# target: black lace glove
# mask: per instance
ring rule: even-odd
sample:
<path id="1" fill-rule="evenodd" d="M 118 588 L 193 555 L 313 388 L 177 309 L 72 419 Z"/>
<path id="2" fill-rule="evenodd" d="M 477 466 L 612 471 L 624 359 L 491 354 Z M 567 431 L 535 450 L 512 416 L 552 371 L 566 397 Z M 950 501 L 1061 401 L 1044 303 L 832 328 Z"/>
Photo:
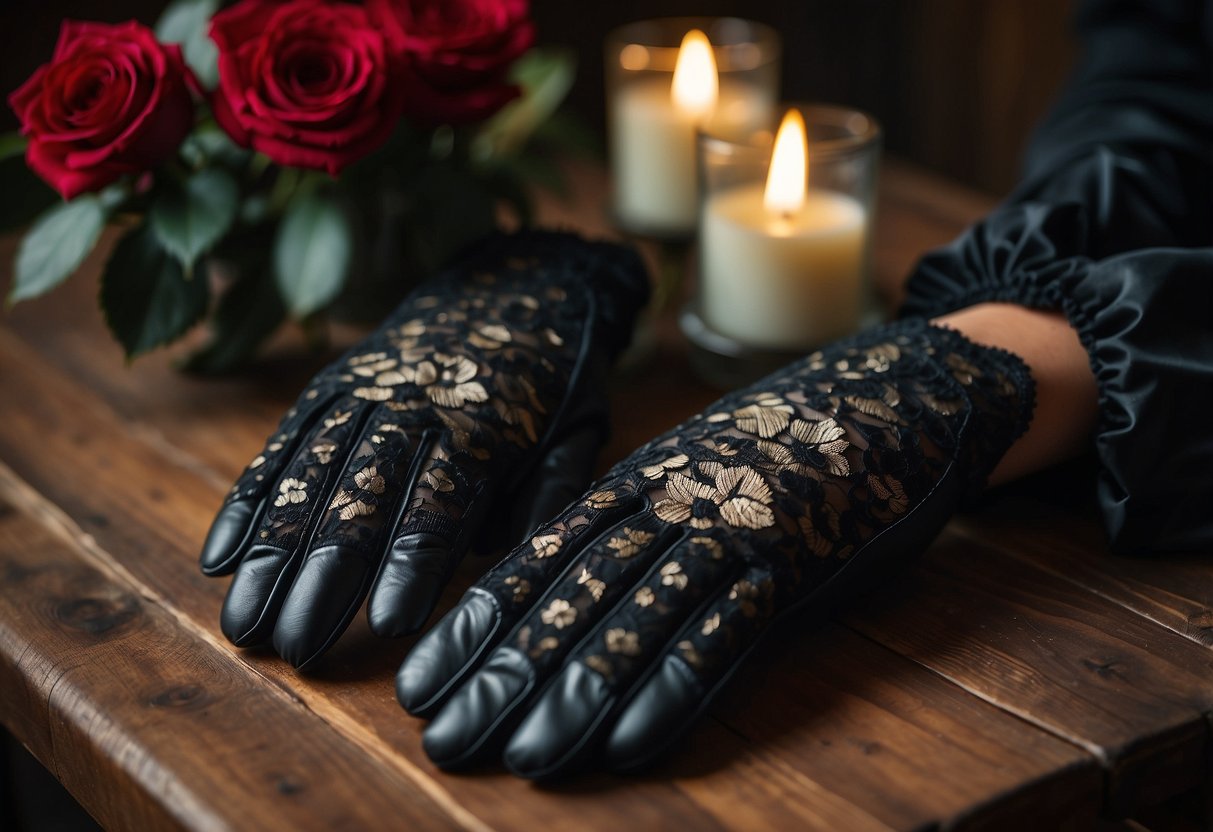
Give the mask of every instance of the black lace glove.
<path id="1" fill-rule="evenodd" d="M 504 753 L 505 764 L 522 777 L 547 777 L 594 758 L 612 768 L 634 768 L 657 754 L 687 727 L 775 617 L 807 605 L 819 609 L 865 573 L 924 549 L 964 498 L 981 490 L 989 472 L 1028 423 L 1033 402 L 1033 384 L 1024 363 L 1007 353 L 975 345 L 953 331 L 907 320 L 841 342 L 718 402 L 703 413 L 646 445 L 616 467 L 584 498 L 546 525 L 470 589 L 458 606 L 415 646 L 397 676 L 398 699 L 412 714 L 435 715 L 424 736 L 425 750 L 440 766 L 453 767 Z"/>
<path id="2" fill-rule="evenodd" d="M 238 646 L 272 641 L 276 650 L 296 667 L 306 665 L 336 641 L 370 590 L 368 613 L 372 630 L 384 636 L 412 632 L 424 624 L 453 568 L 481 527 L 512 533 L 511 545 L 582 492 L 605 432 L 605 372 L 613 356 L 626 344 L 635 315 L 647 296 L 647 280 L 635 254 L 614 245 L 586 243 L 570 235 L 534 232 L 488 239 L 458 265 L 412 295 L 372 336 L 317 375 L 237 482 L 213 524 L 200 559 L 206 575 L 235 574 L 221 613 L 221 629 Z"/>

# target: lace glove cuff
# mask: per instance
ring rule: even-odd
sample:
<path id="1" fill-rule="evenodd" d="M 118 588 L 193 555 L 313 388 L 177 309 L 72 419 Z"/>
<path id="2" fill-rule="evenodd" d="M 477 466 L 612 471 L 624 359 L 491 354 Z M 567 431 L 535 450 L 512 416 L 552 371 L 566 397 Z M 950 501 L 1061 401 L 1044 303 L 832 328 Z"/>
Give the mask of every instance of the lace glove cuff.
<path id="1" fill-rule="evenodd" d="M 594 348 L 603 350 L 609 361 L 628 345 L 636 317 L 649 299 L 650 287 L 645 266 L 634 249 L 608 242 L 586 240 L 574 234 L 540 229 L 526 229 L 512 234 L 499 233 L 491 235 L 474 244 L 453 266 L 418 290 L 417 294 L 450 294 L 452 288 L 458 293 L 469 287 L 488 285 L 486 279 L 504 289 L 534 292 L 545 288 L 553 300 L 560 302 L 559 288 L 567 296 L 583 297 L 591 307 L 585 319 L 592 324 Z M 389 321 L 416 316 L 411 297 L 391 317 Z M 483 264 L 505 265 L 489 275 Z"/>

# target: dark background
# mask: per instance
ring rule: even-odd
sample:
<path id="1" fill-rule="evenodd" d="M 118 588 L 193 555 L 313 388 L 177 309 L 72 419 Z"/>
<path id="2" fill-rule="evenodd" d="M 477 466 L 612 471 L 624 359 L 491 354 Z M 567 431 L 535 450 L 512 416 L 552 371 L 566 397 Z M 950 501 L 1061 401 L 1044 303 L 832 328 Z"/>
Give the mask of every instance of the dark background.
<path id="1" fill-rule="evenodd" d="M 992 193 L 1003 193 L 1014 183 L 1020 151 L 1033 123 L 1047 109 L 1075 53 L 1067 28 L 1071 0 L 750 0 L 744 3 L 721 0 L 531 0 L 542 41 L 575 46 L 580 56 L 579 77 L 569 104 L 591 124 L 602 125 L 602 40 L 608 28 L 640 18 L 671 15 L 738 15 L 774 24 L 784 37 L 783 98 L 847 104 L 871 111 L 884 125 L 888 151 Z M 133 17 L 153 23 L 165 0 L 51 0 L 0 0 L 0 88 L 6 95 L 51 54 L 60 19 L 67 17 L 116 21 Z M 4 107 L 0 129 L 13 129 L 16 121 Z"/>

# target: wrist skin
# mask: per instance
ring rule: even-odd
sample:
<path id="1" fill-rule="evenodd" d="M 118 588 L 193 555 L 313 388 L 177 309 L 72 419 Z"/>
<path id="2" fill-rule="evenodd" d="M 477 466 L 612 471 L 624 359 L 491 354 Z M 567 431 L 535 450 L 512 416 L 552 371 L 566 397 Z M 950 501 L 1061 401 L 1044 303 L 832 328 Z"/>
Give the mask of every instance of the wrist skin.
<path id="1" fill-rule="evenodd" d="M 998 485 L 1040 470 L 1079 454 L 1085 447 L 1095 424 L 1098 400 L 1097 388 L 1087 353 L 1076 332 L 1061 313 L 1035 310 L 1009 303 L 983 303 L 934 319 L 932 323 L 956 330 L 975 343 L 1007 350 L 1020 357 L 1028 366 L 1036 385 L 1036 408 L 1028 430 L 1012 445 L 990 476 L 989 485 Z"/>

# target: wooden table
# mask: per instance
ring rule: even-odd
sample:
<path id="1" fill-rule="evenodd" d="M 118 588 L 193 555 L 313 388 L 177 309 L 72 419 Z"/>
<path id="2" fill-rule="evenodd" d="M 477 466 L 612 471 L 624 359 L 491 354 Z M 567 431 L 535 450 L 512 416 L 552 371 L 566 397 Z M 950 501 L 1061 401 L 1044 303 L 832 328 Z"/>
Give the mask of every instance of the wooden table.
<path id="1" fill-rule="evenodd" d="M 301 676 L 272 655 L 230 647 L 216 626 L 226 582 L 202 577 L 195 563 L 200 543 L 225 490 L 321 359 L 301 353 L 289 338 L 246 375 L 206 381 L 176 374 L 162 355 L 125 366 L 93 306 L 99 256 L 67 288 L 11 311 L 0 324 L 0 718 L 98 820 L 110 828 L 353 828 L 549 830 L 689 828 L 846 830 L 1093 827 L 1098 817 L 1127 818 L 1170 799 L 1202 795 L 1210 767 L 1209 716 L 1213 702 L 1213 564 L 1201 559 L 1130 560 L 1108 556 L 1097 524 L 1053 476 L 997 497 L 986 509 L 954 521 L 924 558 L 904 575 L 818 631 L 791 634 L 759 655 L 678 752 L 643 777 L 590 776 L 542 789 L 497 771 L 457 776 L 438 772 L 420 749 L 421 722 L 404 714 L 394 701 L 391 679 L 412 640 L 376 641 L 360 618 L 318 671 Z M 876 260 L 880 285 L 891 295 L 919 252 L 948 239 L 990 206 L 987 200 L 891 163 L 884 170 Z M 616 390 L 615 434 L 603 460 L 616 459 L 643 440 L 701 408 L 717 394 L 692 380 L 673 329 L 665 327 L 657 362 Z M 572 204 L 545 206 L 546 218 L 601 229 L 602 175 L 579 169 Z M 470 558 L 442 603 L 449 607 L 483 564 Z M 6 283 L 13 241 L 0 248 Z"/>

